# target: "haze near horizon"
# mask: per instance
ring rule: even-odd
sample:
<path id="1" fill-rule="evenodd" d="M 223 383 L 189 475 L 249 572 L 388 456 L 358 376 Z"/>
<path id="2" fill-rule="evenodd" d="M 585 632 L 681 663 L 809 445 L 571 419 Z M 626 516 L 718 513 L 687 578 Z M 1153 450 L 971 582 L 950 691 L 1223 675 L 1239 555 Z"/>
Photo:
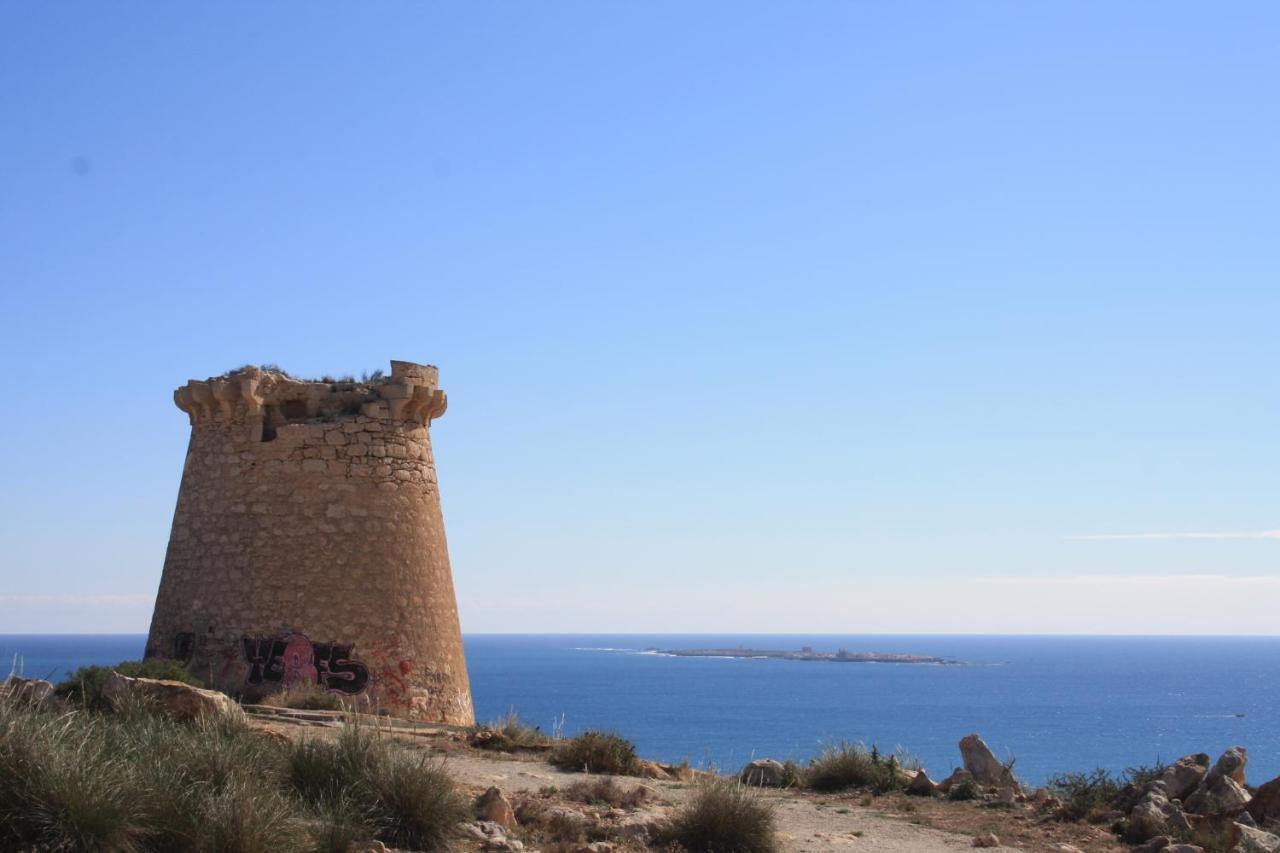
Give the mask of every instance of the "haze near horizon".
<path id="1" fill-rule="evenodd" d="M 10 367 L 9 413 L 0 426 L 9 453 L 0 501 L 0 628 L 5 632 L 145 632 L 158 582 L 190 427 L 170 398 L 175 386 L 247 363 L 276 363 L 300 375 L 361 373 L 400 358 L 438 364 L 450 411 L 431 428 L 464 632 L 1073 633 L 1275 634 L 1274 603 L 1280 595 L 1275 320 L 1280 312 L 1274 44 L 1280 11 L 1261 3 L 1216 10 L 1197 4 L 710 4 L 307 7 L 296 4 L 116 9 L 73 3 L 0 10 L 0 351 Z"/>

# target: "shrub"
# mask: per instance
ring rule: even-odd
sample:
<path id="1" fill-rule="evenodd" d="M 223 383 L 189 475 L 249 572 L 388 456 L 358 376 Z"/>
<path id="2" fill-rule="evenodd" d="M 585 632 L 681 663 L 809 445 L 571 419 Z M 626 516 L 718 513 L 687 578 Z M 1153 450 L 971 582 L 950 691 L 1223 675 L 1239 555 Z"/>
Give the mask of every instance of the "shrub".
<path id="1" fill-rule="evenodd" d="M 113 667 L 101 666 L 90 666 L 82 667 L 56 686 L 55 691 L 57 695 L 90 709 L 103 710 L 108 707 L 102 696 L 102 689 L 113 670 L 125 676 L 179 681 L 200 686 L 201 681 L 190 674 L 180 662 L 164 659 L 148 659 L 140 661 L 124 661 Z"/>
<path id="2" fill-rule="evenodd" d="M 947 799 L 953 801 L 969 801 L 979 799 L 982 795 L 982 790 L 976 781 L 971 778 L 964 778 L 952 785 L 947 793 Z"/>
<path id="3" fill-rule="evenodd" d="M 396 847 L 439 849 L 467 810 L 442 767 L 380 735 L 351 726 L 335 740 L 284 744 L 253 731 L 244 721 L 206 718 L 185 725 L 159 715 L 101 714 L 81 709 L 58 713 L 0 702 L 0 849 L 147 851 L 151 853 L 298 853 L 347 849 L 351 842 L 378 838 Z"/>
<path id="4" fill-rule="evenodd" d="M 1106 808 L 1108 804 L 1120 791 L 1122 784 L 1103 768 L 1098 768 L 1090 773 L 1060 773 L 1049 779 L 1048 786 L 1063 802 L 1058 814 L 1061 819 L 1068 820 L 1096 819 Z"/>
<path id="5" fill-rule="evenodd" d="M 524 723 L 513 709 L 506 716 L 477 727 L 472 732 L 471 743 L 478 748 L 505 751 L 513 751 L 542 747 L 550 744 L 550 739 L 537 728 Z"/>
<path id="6" fill-rule="evenodd" d="M 194 853 L 276 853 L 280 851 L 299 851 L 307 849 L 309 838 L 303 823 L 298 816 L 299 806 L 277 788 L 264 788 L 251 772 L 245 772 L 196 799 L 198 827 L 186 848 L 174 847 Z"/>
<path id="7" fill-rule="evenodd" d="M 371 780 L 375 801 L 373 813 L 385 827 L 379 834 L 381 839 L 395 846 L 423 850 L 435 850 L 445 847 L 458 822 L 467 819 L 469 811 L 440 762 L 431 762 L 425 754 L 416 758 L 402 749 L 380 766 Z"/>
<path id="8" fill-rule="evenodd" d="M 637 808 L 646 800 L 647 792 L 645 788 L 638 786 L 626 790 L 611 777 L 604 777 L 587 781 L 576 782 L 566 788 L 564 794 L 568 799 L 592 805 L 606 805 L 619 808 Z"/>
<path id="9" fill-rule="evenodd" d="M 366 806 L 350 796 L 343 795 L 336 798 L 316 805 L 315 816 L 309 823 L 309 832 L 313 853 L 350 853 L 354 849 L 361 849 L 376 836 L 378 827 L 374 816 L 369 814 Z"/>
<path id="10" fill-rule="evenodd" d="M 843 743 L 824 746 L 820 754 L 812 760 L 803 775 L 804 786 L 817 791 L 834 791 L 855 788 L 868 788 L 877 794 L 900 789 L 906 784 L 897 758 L 894 754 L 885 759 L 874 746 L 869 751 L 862 743 Z"/>
<path id="11" fill-rule="evenodd" d="M 1123 774 L 1127 783 L 1140 787 L 1160 778 L 1169 766 L 1158 757 L 1153 765 L 1139 765 L 1127 768 Z"/>
<path id="12" fill-rule="evenodd" d="M 357 820 L 376 831 L 377 837 L 389 843 L 420 849 L 434 849 L 445 846 L 455 824 L 466 817 L 467 809 L 441 764 L 413 754 L 381 736 L 378 732 L 349 724 L 335 741 L 308 740 L 292 745 L 288 760 L 288 778 L 294 790 L 305 800 L 317 803 L 326 815 L 331 829 Z"/>
<path id="13" fill-rule="evenodd" d="M 637 773 L 638 761 L 634 743 L 616 734 L 594 730 L 585 732 L 565 742 L 553 750 L 548 760 L 553 765 L 563 770 L 624 775 Z"/>
<path id="14" fill-rule="evenodd" d="M 780 848 L 775 832 L 775 817 L 773 807 L 751 789 L 738 783 L 716 779 L 702 784 L 687 803 L 674 815 L 659 840 L 668 844 L 677 844 L 686 850 L 701 853 L 774 853 Z"/>
<path id="15" fill-rule="evenodd" d="M 345 709 L 344 702 L 340 694 L 325 690 L 315 683 L 298 682 L 284 690 L 268 694 L 262 700 L 262 704 L 277 707 L 304 710 L 327 710 L 340 711 Z"/>

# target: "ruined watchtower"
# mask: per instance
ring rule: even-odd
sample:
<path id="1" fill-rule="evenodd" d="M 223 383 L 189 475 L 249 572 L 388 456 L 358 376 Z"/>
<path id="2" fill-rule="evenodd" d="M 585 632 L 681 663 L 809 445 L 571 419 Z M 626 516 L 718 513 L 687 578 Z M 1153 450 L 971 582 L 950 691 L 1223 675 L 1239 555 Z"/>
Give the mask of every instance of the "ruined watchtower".
<path id="1" fill-rule="evenodd" d="M 463 725 L 474 721 L 429 430 L 430 422 L 444 413 L 447 402 L 435 367 L 392 361 L 390 376 L 356 381 L 304 381 L 276 370 L 247 367 L 204 381 L 192 380 L 175 391 L 176 405 L 190 416 L 192 431 L 146 653 L 184 661 L 192 673 L 229 692 L 268 693 L 302 683 L 343 694 L 367 696 L 371 705 L 396 715 Z"/>

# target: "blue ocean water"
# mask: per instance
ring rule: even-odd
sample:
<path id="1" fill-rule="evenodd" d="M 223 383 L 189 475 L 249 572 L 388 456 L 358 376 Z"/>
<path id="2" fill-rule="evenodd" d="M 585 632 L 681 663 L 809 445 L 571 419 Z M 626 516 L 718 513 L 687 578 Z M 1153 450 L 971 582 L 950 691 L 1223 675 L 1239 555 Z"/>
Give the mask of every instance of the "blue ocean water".
<path id="1" fill-rule="evenodd" d="M 1016 758 L 1015 772 L 1036 784 L 1054 772 L 1105 767 L 1112 770 L 1201 751 L 1215 754 L 1236 743 L 1250 749 L 1249 778 L 1256 783 L 1280 775 L 1280 638 L 991 637 L 951 636 L 469 635 L 465 640 L 477 717 L 492 720 L 514 707 L 526 721 L 549 731 L 562 718 L 566 734 L 594 727 L 611 728 L 635 740 L 643 756 L 735 768 L 755 756 L 806 759 L 826 740 L 861 740 L 889 751 L 901 745 L 921 758 L 933 776 L 946 775 L 958 762 L 957 740 L 975 730 L 1004 758 Z M 27 676 L 57 677 L 76 666 L 140 657 L 144 636 L 0 636 L 0 660 L 22 655 Z M 888 651 L 964 660 L 961 666 L 834 663 L 659 656 L 645 649 L 727 647 Z"/>

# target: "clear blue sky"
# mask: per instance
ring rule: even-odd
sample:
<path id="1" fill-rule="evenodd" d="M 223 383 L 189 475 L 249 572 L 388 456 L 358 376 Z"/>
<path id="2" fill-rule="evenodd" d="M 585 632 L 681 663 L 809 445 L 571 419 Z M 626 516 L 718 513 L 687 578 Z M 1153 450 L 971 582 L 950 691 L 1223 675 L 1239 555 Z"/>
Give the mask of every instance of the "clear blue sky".
<path id="1" fill-rule="evenodd" d="M 226 4 L 7 3 L 0 11 L 0 344 L 9 372 L 0 512 L 0 631 L 146 630 L 189 432 L 170 390 L 248 361 L 275 362 L 304 374 L 360 372 L 399 358 L 438 363 L 451 408 L 433 430 L 464 627 L 468 631 L 888 631 L 1273 632 L 1280 589 L 1280 403 L 1280 215 L 1280 10 L 1272 3 L 662 3 Z"/>

